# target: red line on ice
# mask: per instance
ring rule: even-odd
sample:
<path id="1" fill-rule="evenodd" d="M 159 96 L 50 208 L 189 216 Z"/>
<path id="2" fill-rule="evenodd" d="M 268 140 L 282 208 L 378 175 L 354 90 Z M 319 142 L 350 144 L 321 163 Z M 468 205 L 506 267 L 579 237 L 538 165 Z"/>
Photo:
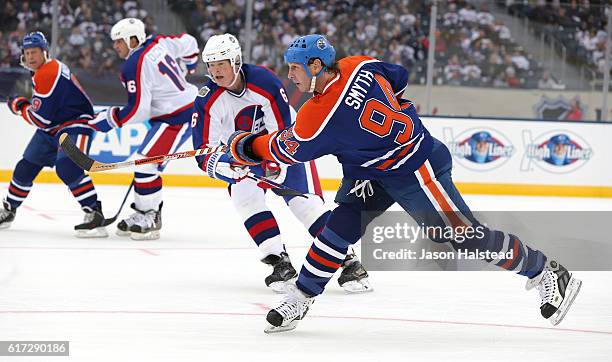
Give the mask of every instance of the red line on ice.
<path id="1" fill-rule="evenodd" d="M 50 220 L 56 220 L 55 218 L 38 210 L 33 208 L 26 205 L 22 205 L 20 206 L 28 210 L 35 212 L 37 215 Z"/>
<path id="2" fill-rule="evenodd" d="M 137 249 L 147 254 L 155 256 L 158 256 L 159 254 L 154 252 L 149 249 Z"/>
<path id="3" fill-rule="evenodd" d="M 430 324 L 462 325 L 471 326 L 490 327 L 511 328 L 541 330 L 563 332 L 587 333 L 596 334 L 612 335 L 612 331 L 605 331 L 565 328 L 531 326 L 504 324 L 473 322 L 447 321 L 437 320 L 426 320 L 380 317 L 344 316 L 316 315 L 309 315 L 308 318 L 340 319 L 370 321 L 407 322 L 409 323 Z M 215 315 L 238 316 L 263 316 L 263 313 L 218 312 L 196 311 L 149 311 L 127 310 L 29 310 L 0 310 L 0 314 L 79 314 L 163 314 L 186 315 Z"/>

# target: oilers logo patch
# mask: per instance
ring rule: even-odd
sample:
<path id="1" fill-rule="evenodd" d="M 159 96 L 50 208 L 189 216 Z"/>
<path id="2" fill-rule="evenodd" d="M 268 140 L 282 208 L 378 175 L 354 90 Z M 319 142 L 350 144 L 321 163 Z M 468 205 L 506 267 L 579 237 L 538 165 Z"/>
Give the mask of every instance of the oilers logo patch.
<path id="1" fill-rule="evenodd" d="M 204 86 L 199 90 L 198 95 L 200 97 L 204 97 L 208 94 L 210 90 L 208 86 Z"/>
<path id="2" fill-rule="evenodd" d="M 322 50 L 326 48 L 327 46 L 327 44 L 324 38 L 321 38 L 317 40 L 316 45 L 318 48 Z"/>

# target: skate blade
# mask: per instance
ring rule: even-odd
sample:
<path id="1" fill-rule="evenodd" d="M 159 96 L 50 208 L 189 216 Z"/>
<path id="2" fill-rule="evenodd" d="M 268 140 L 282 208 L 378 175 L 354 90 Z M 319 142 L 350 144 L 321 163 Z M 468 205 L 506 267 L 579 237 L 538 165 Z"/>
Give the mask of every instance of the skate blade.
<path id="1" fill-rule="evenodd" d="M 145 233 L 141 233 L 131 232 L 129 237 L 133 240 L 156 240 L 160 238 L 160 234 L 158 230 L 157 230 Z"/>
<path id="2" fill-rule="evenodd" d="M 2 229 L 6 229 L 10 227 L 12 223 L 13 222 L 10 222 L 6 223 L 0 224 L 0 230 Z"/>
<path id="3" fill-rule="evenodd" d="M 369 281 L 366 277 L 364 279 L 357 281 L 350 281 L 345 283 L 341 286 L 347 293 L 351 294 L 366 293 L 371 292 L 374 290 Z"/>
<path id="4" fill-rule="evenodd" d="M 118 229 L 116 229 L 116 235 L 118 236 L 125 237 L 127 236 L 128 238 L 131 234 L 131 232 L 129 231 L 125 231 Z"/>
<path id="5" fill-rule="evenodd" d="M 297 274 L 296 276 L 286 281 L 280 281 L 271 283 L 269 286 L 275 293 L 280 294 L 286 294 L 286 287 L 288 283 L 294 283 L 297 279 Z"/>
<path id="6" fill-rule="evenodd" d="M 97 228 L 88 230 L 84 229 L 76 230 L 74 235 L 78 238 L 104 238 L 108 237 L 108 232 L 107 232 L 105 227 L 99 227 Z"/>
<path id="7" fill-rule="evenodd" d="M 264 333 L 268 334 L 272 334 L 290 331 L 295 329 L 296 328 L 299 321 L 300 320 L 293 320 L 286 325 L 277 327 L 275 326 L 269 325 L 264 329 Z"/>
<path id="8" fill-rule="evenodd" d="M 552 325 L 556 326 L 562 321 L 573 303 L 581 288 L 582 282 L 581 280 L 577 279 L 572 276 L 568 286 L 564 300 L 559 308 L 549 319 Z"/>

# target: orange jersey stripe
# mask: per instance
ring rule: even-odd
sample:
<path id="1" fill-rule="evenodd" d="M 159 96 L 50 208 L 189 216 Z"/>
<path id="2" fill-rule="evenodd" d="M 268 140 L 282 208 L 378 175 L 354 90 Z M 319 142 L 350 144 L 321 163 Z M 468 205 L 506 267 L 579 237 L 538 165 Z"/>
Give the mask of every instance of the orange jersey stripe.
<path id="1" fill-rule="evenodd" d="M 446 199 L 443 193 L 433 181 L 431 176 L 425 165 L 423 165 L 417 170 L 423 179 L 424 184 L 428 189 L 440 206 L 445 214 L 452 224 L 453 227 L 462 226 L 468 226 L 459 218 Z"/>
<path id="2" fill-rule="evenodd" d="M 408 145 L 395 157 L 391 159 L 386 160 L 382 165 L 377 166 L 377 169 L 384 170 L 386 169 L 406 155 L 413 147 L 415 143 Z"/>

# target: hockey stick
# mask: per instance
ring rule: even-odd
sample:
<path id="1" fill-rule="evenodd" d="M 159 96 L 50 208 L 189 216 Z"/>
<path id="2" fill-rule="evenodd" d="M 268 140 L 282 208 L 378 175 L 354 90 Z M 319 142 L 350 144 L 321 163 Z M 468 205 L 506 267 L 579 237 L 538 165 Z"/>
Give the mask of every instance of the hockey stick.
<path id="1" fill-rule="evenodd" d="M 133 179 L 128 189 L 120 206 L 118 210 L 114 216 L 110 218 L 104 219 L 101 226 L 107 226 L 115 222 L 120 214 L 132 189 L 134 184 L 134 183 Z"/>
<path id="2" fill-rule="evenodd" d="M 308 197 L 305 194 L 301 192 L 281 184 L 275 182 L 271 180 L 261 176 L 256 175 L 251 172 L 247 173 L 247 177 L 256 181 L 263 182 L 273 187 L 274 193 L 280 196 L 294 196 L 306 198 Z"/>
<path id="3" fill-rule="evenodd" d="M 225 145 L 211 147 L 165 155 L 149 157 L 136 160 L 111 163 L 106 163 L 95 161 L 78 148 L 67 134 L 60 135 L 60 144 L 65 154 L 76 164 L 83 169 L 89 172 L 97 172 L 120 168 L 130 167 L 143 164 L 160 163 L 176 159 L 198 156 L 218 152 L 223 152 L 227 149 Z M 268 179 L 249 172 L 248 177 L 252 179 L 266 183 L 277 189 L 276 193 L 281 196 L 293 196 L 306 197 L 303 193 Z"/>
<path id="4" fill-rule="evenodd" d="M 60 137 L 60 144 L 64 152 L 76 164 L 84 170 L 91 172 L 97 172 L 110 170 L 120 168 L 131 167 L 144 164 L 161 163 L 172 160 L 209 154 L 217 152 L 224 152 L 227 146 L 223 145 L 213 147 L 209 147 L 188 151 L 150 157 L 134 160 L 110 163 L 99 162 L 94 160 L 80 150 L 65 132 Z"/>
<path id="5" fill-rule="evenodd" d="M 99 227 L 104 227 L 109 225 L 115 222 L 121 212 L 132 189 L 134 181 L 132 181 L 117 212 L 113 217 L 109 218 L 103 219 L 99 225 L 95 223 L 95 220 L 85 223 L 80 224 L 75 226 L 75 230 L 79 231 L 80 230 L 92 230 Z"/>

